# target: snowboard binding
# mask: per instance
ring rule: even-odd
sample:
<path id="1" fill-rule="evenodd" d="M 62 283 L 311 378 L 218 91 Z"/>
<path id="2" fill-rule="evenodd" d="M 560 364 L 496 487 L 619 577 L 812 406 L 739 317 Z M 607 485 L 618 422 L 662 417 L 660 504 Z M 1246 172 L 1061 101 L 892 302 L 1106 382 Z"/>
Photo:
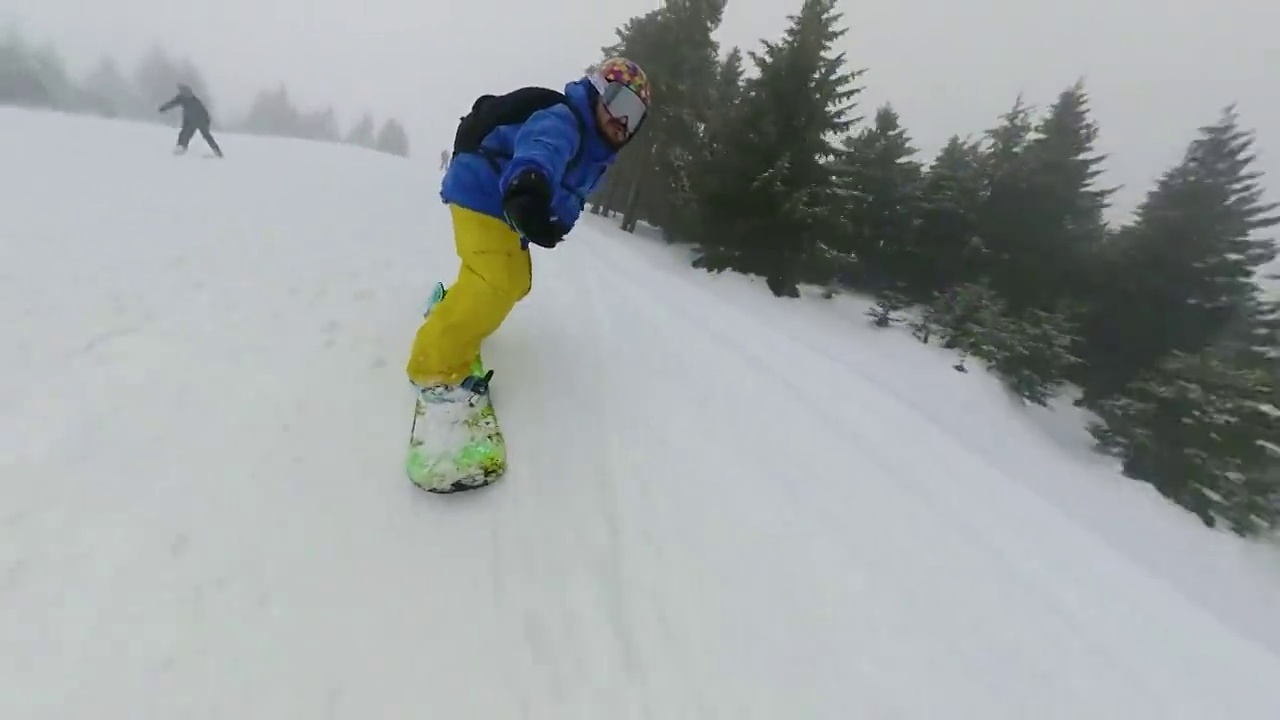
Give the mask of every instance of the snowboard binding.
<path id="1" fill-rule="evenodd" d="M 470 376 L 464 379 L 460 384 L 461 388 L 472 393 L 468 399 L 468 404 L 474 407 L 481 398 L 489 394 L 489 384 L 494 372 L 490 370 L 483 376 Z"/>

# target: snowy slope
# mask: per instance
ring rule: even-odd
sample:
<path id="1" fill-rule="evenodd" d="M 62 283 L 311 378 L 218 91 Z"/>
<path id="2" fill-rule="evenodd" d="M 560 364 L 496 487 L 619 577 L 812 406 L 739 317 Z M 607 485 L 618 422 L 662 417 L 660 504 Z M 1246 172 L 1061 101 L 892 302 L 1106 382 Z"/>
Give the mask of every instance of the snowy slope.
<path id="1" fill-rule="evenodd" d="M 7 339 L 0 352 L 0 718 L 1011 718 L 1182 718 L 1270 716 L 1280 704 L 1280 658 L 1141 546 L 1121 543 L 1120 517 L 1190 548 L 1193 526 L 1123 480 L 1107 487 L 978 378 L 953 373 L 926 348 L 859 329 L 833 305 L 772 302 L 744 279 L 709 278 L 592 217 L 561 250 L 536 253 L 533 292 L 486 347 L 513 470 L 489 490 L 442 499 L 411 488 L 400 468 L 412 402 L 401 368 L 429 282 L 454 274 L 451 240 L 433 166 L 336 146 L 226 135 L 227 161 L 169 157 L 170 129 L 0 109 L 0 297 Z M 1278 585 L 1234 544 L 1240 565 L 1221 571 L 1238 613 L 1266 618 Z M 1085 520 L 1091 494 L 1108 498 L 1108 514 Z M 1206 558 L 1227 556 L 1210 533 L 1199 531 Z M 1052 490 L 1071 481 L 1099 490 Z"/>

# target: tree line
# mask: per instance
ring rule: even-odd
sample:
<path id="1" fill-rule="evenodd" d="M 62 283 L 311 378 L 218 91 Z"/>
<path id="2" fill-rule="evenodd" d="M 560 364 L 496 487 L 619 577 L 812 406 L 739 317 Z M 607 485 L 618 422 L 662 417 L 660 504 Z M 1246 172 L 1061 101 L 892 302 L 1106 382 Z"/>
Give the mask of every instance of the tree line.
<path id="1" fill-rule="evenodd" d="M 103 57 L 82 77 L 75 77 L 52 45 L 33 46 L 12 30 L 0 42 L 0 105 L 17 105 L 172 125 L 178 123 L 178 117 L 158 115 L 157 106 L 175 95 L 179 82 L 190 86 L 207 105 L 214 117 L 214 127 L 228 131 L 350 144 L 400 156 L 409 157 L 409 138 L 402 124 L 392 117 L 377 125 L 372 114 L 367 112 L 344 133 L 332 106 L 310 109 L 297 107 L 283 84 L 259 92 L 247 111 L 242 116 L 227 118 L 217 111 L 217 103 L 203 73 L 187 58 L 174 58 L 159 45 L 151 47 L 128 76 L 113 58 Z"/>
<path id="2" fill-rule="evenodd" d="M 647 69 L 655 92 L 651 118 L 591 199 L 593 213 L 620 216 L 624 230 L 644 221 L 661 229 L 666 240 L 696 247 L 695 268 L 760 275 L 778 297 L 798 297 L 802 283 L 875 296 L 869 320 L 879 327 L 907 326 L 917 339 L 954 349 L 990 370 L 1025 401 L 1041 405 L 1070 389 L 1097 420 L 1089 426 L 1099 451 L 1118 458 L 1126 475 L 1149 484 L 1205 522 L 1247 536 L 1276 529 L 1280 518 L 1280 411 L 1277 407 L 1280 307 L 1260 289 L 1258 271 L 1278 254 L 1266 231 L 1280 221 L 1254 166 L 1254 133 L 1242 127 L 1235 106 L 1226 106 L 1191 134 L 1184 156 L 1149 191 L 1131 221 L 1114 228 L 1103 219 L 1114 189 L 1099 182 L 1105 157 L 1094 150 L 1098 132 L 1082 81 L 1067 87 L 1041 112 L 1019 97 L 979 138 L 954 135 L 935 157 L 922 160 L 890 103 L 865 118 L 856 115 L 861 75 L 833 45 L 846 31 L 834 0 L 802 0 L 782 37 L 754 51 L 721 47 L 714 37 L 728 0 L 666 0 L 661 8 L 625 22 L 602 55 L 626 54 Z"/>

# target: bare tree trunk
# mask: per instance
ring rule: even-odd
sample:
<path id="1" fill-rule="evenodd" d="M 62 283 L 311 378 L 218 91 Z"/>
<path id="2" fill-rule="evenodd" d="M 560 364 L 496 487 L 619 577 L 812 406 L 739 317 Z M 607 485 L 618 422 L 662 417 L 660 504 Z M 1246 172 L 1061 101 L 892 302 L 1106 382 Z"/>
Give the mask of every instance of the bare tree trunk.
<path id="1" fill-rule="evenodd" d="M 620 226 L 624 231 L 633 233 L 638 219 L 637 213 L 641 192 L 642 178 L 643 173 L 637 173 L 630 190 L 625 207 L 622 221 Z"/>
<path id="2" fill-rule="evenodd" d="M 624 184 L 618 181 L 624 176 L 618 175 L 608 179 L 601 201 L 602 215 L 609 216 L 614 212 L 617 206 L 622 185 Z"/>
<path id="3" fill-rule="evenodd" d="M 652 159 L 656 149 L 655 145 L 649 145 L 646 149 L 643 159 L 635 165 L 635 171 L 625 207 L 623 211 L 624 216 L 620 227 L 625 231 L 633 233 L 639 219 L 638 215 L 643 187 L 654 171 Z"/>

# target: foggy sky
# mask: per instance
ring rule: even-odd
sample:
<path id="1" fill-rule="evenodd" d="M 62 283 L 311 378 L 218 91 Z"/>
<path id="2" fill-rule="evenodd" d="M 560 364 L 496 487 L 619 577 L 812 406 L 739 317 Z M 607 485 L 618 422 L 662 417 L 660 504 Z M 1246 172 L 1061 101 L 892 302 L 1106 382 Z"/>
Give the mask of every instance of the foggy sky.
<path id="1" fill-rule="evenodd" d="M 1066 0 L 1036 3 L 1025 0 L 901 0 L 873 3 L 848 1 L 842 5 L 850 31 L 842 43 L 854 66 L 868 68 L 860 112 L 869 118 L 879 103 L 892 100 L 927 161 L 951 133 L 980 133 L 1023 92 L 1028 102 L 1042 107 L 1079 77 L 1084 77 L 1102 133 L 1100 148 L 1111 155 L 1103 183 L 1127 185 L 1116 197 L 1118 220 L 1139 201 L 1161 171 L 1177 160 L 1198 126 L 1214 121 L 1222 105 L 1237 101 L 1245 125 L 1256 130 L 1270 198 L 1280 198 L 1280 69 L 1267 82 L 1264 52 L 1280 7 L 1260 0 Z M 222 0 L 206 3 L 177 3 L 165 0 L 0 0 L 0 25 L 14 23 L 30 42 L 52 41 L 78 74 L 105 52 L 118 58 L 127 73 L 150 44 L 159 40 L 172 55 L 190 57 L 204 72 L 220 109 L 239 114 L 258 90 L 283 80 L 300 106 L 334 103 L 346 130 L 362 110 L 398 117 L 408 128 L 415 156 L 429 162 L 451 142 L 454 125 L 476 95 L 533 83 L 559 87 L 596 59 L 617 25 L 658 5 L 656 0 L 563 0 L 557 3 L 504 0 Z M 759 37 L 777 37 L 801 0 L 731 0 L 718 38 L 723 45 L 757 49 Z"/>

